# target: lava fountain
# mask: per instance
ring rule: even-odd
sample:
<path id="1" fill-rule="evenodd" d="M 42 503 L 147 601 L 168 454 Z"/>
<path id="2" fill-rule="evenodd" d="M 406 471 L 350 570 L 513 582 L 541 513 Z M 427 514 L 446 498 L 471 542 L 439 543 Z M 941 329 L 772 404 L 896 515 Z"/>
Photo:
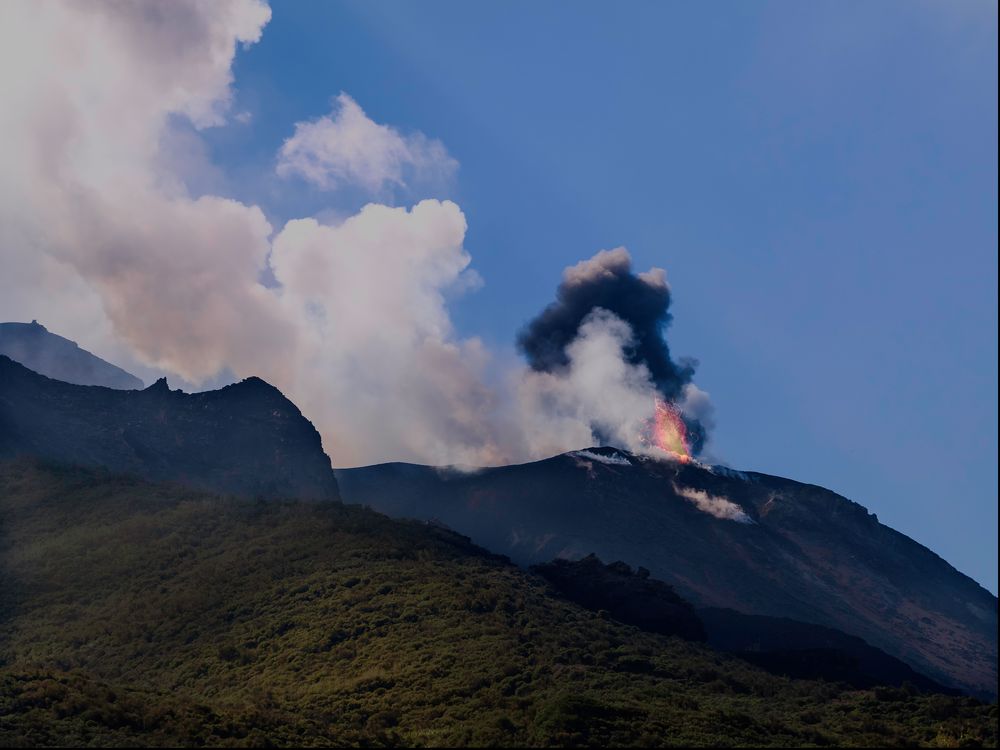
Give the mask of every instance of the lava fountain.
<path id="1" fill-rule="evenodd" d="M 687 429 L 677 407 L 660 399 L 656 399 L 654 415 L 651 421 L 650 430 L 650 442 L 652 446 L 661 450 L 677 460 L 684 462 L 692 460 L 687 435 Z"/>

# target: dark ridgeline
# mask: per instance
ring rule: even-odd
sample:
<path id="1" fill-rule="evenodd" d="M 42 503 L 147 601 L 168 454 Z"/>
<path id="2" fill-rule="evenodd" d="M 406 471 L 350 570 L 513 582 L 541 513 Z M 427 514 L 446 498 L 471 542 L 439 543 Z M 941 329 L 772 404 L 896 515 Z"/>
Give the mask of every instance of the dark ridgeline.
<path id="1" fill-rule="evenodd" d="M 0 323 L 0 355 L 5 355 L 34 371 L 51 378 L 73 384 L 101 386 L 124 390 L 140 390 L 145 386 L 139 378 L 81 348 L 74 342 L 50 332 L 35 320 L 29 324 L 12 322 Z"/>
<path id="2" fill-rule="evenodd" d="M 391 464 L 336 471 L 345 502 L 366 504 L 391 516 L 439 520 L 483 546 L 527 565 L 590 554 L 647 568 L 697 607 L 731 608 L 748 614 L 787 618 L 836 629 L 861 638 L 940 683 L 985 697 L 997 695 L 997 598 L 922 545 L 884 525 L 865 508 L 826 489 L 772 476 L 649 459 L 608 448 L 596 448 L 527 464 L 462 473 L 408 464 Z M 691 490 L 705 492 L 704 505 L 722 497 L 745 515 L 746 523 L 715 517 L 696 506 Z"/>
<path id="3" fill-rule="evenodd" d="M 103 467 L 153 480 L 175 482 L 199 489 L 243 495 L 327 499 L 339 498 L 335 476 L 316 429 L 280 391 L 256 377 L 213 391 L 191 394 L 170 390 L 163 378 L 145 390 L 123 391 L 103 387 L 68 384 L 39 374 L 4 356 L 0 356 L 0 458 L 27 455 L 69 464 Z"/>

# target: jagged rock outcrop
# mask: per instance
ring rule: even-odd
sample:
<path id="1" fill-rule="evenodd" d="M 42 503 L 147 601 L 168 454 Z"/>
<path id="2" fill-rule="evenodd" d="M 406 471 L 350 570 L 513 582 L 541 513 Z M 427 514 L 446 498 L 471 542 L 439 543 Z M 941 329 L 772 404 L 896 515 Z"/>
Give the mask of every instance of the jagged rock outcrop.
<path id="1" fill-rule="evenodd" d="M 80 385 L 93 385 L 125 390 L 140 390 L 145 386 L 139 378 L 81 348 L 74 342 L 50 332 L 35 320 L 29 324 L 13 322 L 0 323 L 0 355 L 5 355 L 34 371 L 57 380 Z"/>
<path id="2" fill-rule="evenodd" d="M 170 389 L 164 379 L 141 391 L 122 391 L 104 387 L 73 385 L 43 376 L 4 356 L 0 356 L 0 457 L 28 455 L 70 464 L 97 466 L 154 480 L 175 482 L 195 488 L 249 496 L 275 496 L 317 499 L 338 499 L 337 481 L 316 429 L 279 390 L 254 376 L 219 390 L 190 394 Z"/>

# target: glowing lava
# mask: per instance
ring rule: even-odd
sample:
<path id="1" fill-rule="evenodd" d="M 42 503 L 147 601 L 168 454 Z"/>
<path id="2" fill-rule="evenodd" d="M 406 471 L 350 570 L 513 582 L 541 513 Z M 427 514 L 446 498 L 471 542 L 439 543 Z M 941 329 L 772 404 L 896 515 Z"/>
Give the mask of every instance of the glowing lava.
<path id="1" fill-rule="evenodd" d="M 657 399 L 655 403 L 655 412 L 651 427 L 651 443 L 656 447 L 671 455 L 682 462 L 688 462 L 691 458 L 686 427 L 677 408 L 673 405 Z"/>

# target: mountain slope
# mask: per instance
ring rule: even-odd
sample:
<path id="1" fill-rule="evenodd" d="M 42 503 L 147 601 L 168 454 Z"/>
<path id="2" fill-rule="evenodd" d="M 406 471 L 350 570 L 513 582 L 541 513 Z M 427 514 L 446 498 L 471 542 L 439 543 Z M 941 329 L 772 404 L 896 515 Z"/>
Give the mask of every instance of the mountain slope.
<path id="1" fill-rule="evenodd" d="M 516 745 L 858 745 L 996 743 L 996 708 L 965 698 L 915 695 L 904 690 L 852 691 L 836 685 L 780 679 L 697 644 L 639 631 L 551 596 L 541 580 L 476 548 L 458 535 L 424 524 L 400 522 L 342 504 L 228 499 L 81 469 L 53 469 L 22 461 L 0 465 L 0 746 L 35 745 Z"/>
<path id="2" fill-rule="evenodd" d="M 644 566 L 697 606 L 730 608 L 749 614 L 782 617 L 828 626 L 858 636 L 941 683 L 987 697 L 997 694 L 997 598 L 923 546 L 883 525 L 863 507 L 822 488 L 772 476 L 649 459 L 610 449 L 595 448 L 524 465 L 460 472 L 396 463 L 336 472 L 345 499 L 397 517 L 437 519 L 488 548 L 525 564 L 596 553 L 599 557 Z"/>
<path id="3" fill-rule="evenodd" d="M 0 355 L 5 355 L 34 371 L 51 378 L 79 385 L 93 385 L 125 390 L 141 389 L 145 386 L 139 378 L 81 348 L 74 342 L 50 332 L 35 320 L 28 324 L 12 322 L 0 323 Z"/>
<path id="4" fill-rule="evenodd" d="M 299 410 L 274 387 L 255 377 L 216 391 L 188 394 L 168 389 L 165 379 L 142 391 L 122 391 L 101 387 L 73 385 L 41 376 L 6 357 L 0 356 L 0 458 L 23 454 L 88 466 L 100 466 L 157 480 L 174 481 L 197 488 L 248 495 L 262 494 L 293 497 L 334 499 L 339 495 L 329 459 L 323 452 L 319 434 Z"/>

